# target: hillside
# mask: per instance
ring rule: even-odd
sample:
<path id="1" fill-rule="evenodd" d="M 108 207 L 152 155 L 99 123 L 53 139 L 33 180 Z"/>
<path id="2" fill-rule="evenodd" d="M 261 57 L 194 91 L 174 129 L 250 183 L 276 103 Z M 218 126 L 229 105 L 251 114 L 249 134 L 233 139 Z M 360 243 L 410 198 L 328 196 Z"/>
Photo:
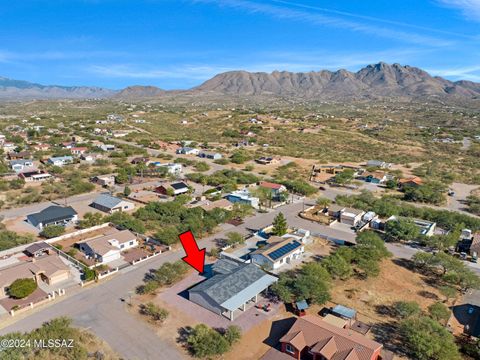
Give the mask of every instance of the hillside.
<path id="1" fill-rule="evenodd" d="M 418 68 L 396 64 L 391 65 L 383 63 L 369 65 L 355 73 L 344 70 L 340 70 L 333 72 L 324 70 L 318 72 L 296 73 L 289 72 L 253 73 L 242 71 L 235 71 L 219 74 L 195 88 L 196 92 L 204 93 L 205 92 L 234 95 L 253 95 L 268 94 L 284 96 L 315 97 L 329 99 L 339 99 L 343 97 L 364 98 L 400 97 L 419 98 L 429 96 L 449 96 L 454 95 L 458 97 L 475 98 L 480 98 L 480 84 L 466 81 L 452 82 L 439 77 L 433 77 L 426 72 Z"/>
<path id="2" fill-rule="evenodd" d="M 140 86 L 130 86 L 122 90 L 113 96 L 116 98 L 125 99 L 135 99 L 150 98 L 165 95 L 166 91 L 157 87 L 153 86 Z"/>

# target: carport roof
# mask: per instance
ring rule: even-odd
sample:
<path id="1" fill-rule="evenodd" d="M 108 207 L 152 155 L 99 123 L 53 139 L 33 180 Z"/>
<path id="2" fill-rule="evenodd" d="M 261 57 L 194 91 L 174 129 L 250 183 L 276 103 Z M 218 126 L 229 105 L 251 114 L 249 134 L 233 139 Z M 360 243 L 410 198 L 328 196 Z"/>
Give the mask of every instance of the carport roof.
<path id="1" fill-rule="evenodd" d="M 225 268 L 225 272 L 213 276 L 189 290 L 189 292 L 204 293 L 219 305 L 227 309 L 232 311 L 236 309 L 272 284 L 277 281 L 276 277 L 268 274 L 255 265 L 251 264 L 240 264 L 232 269 Z"/>
<path id="2" fill-rule="evenodd" d="M 250 300 L 273 284 L 279 279 L 269 274 L 265 274 L 264 276 L 250 285 L 244 289 L 240 291 L 235 295 L 226 301 L 221 304 L 222 307 L 230 311 L 233 311 L 237 309 L 243 304 Z"/>

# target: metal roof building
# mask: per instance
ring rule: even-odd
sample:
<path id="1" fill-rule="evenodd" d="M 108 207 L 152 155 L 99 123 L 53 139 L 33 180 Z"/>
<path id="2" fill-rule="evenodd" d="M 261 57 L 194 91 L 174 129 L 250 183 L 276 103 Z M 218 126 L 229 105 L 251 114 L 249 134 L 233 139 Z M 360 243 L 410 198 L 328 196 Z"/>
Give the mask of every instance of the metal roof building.
<path id="1" fill-rule="evenodd" d="M 41 230 L 46 226 L 51 225 L 65 225 L 70 222 L 73 222 L 77 220 L 77 212 L 71 207 L 64 207 L 52 205 L 37 213 L 27 215 L 27 221 L 34 226 Z"/>
<path id="2" fill-rule="evenodd" d="M 257 301 L 257 296 L 271 285 L 277 282 L 278 278 L 268 274 L 253 264 L 243 264 L 228 260 L 221 260 L 217 261 L 213 268 L 214 275 L 210 278 L 198 284 L 189 290 L 189 299 L 193 302 L 203 307 L 220 315 L 228 314 L 231 321 L 234 319 L 234 312 L 239 309 L 245 311 L 247 302 Z"/>

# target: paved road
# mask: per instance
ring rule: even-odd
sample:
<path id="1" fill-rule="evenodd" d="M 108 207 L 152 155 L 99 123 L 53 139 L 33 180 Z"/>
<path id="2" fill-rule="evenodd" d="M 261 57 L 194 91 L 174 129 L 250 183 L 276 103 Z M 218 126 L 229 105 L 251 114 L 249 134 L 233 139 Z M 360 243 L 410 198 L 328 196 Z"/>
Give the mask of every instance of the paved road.
<path id="1" fill-rule="evenodd" d="M 44 322 L 59 316 L 67 316 L 72 318 L 75 325 L 88 328 L 111 345 L 114 350 L 127 359 L 139 359 L 143 360 L 156 359 L 183 359 L 182 355 L 175 347 L 156 336 L 153 329 L 127 312 L 121 298 L 128 299 L 128 293 L 141 283 L 144 275 L 150 268 L 156 268 L 165 262 L 178 260 L 183 254 L 179 251 L 168 253 L 136 266 L 126 273 L 116 275 L 111 279 L 93 287 L 84 289 L 60 302 L 40 310 L 1 330 L 0 335 L 15 331 L 29 331 L 40 326 Z"/>
<path id="2" fill-rule="evenodd" d="M 155 335 L 153 330 L 146 324 L 138 320 L 126 311 L 124 302 L 119 299 L 128 299 L 129 291 L 133 291 L 142 281 L 144 275 L 150 268 L 157 268 L 166 262 L 179 260 L 185 253 L 181 250 L 166 253 L 148 261 L 126 269 L 128 272 L 116 275 L 111 279 L 93 287 L 80 290 L 59 302 L 39 310 L 23 318 L 8 318 L 16 322 L 0 330 L 0 335 L 15 331 L 29 331 L 40 326 L 44 322 L 59 316 L 67 316 L 72 318 L 75 325 L 88 328 L 111 345 L 114 350 L 127 359 L 158 360 L 164 359 L 168 360 L 181 359 L 183 355 L 171 344 L 167 343 Z M 200 246 L 209 249 L 213 246 L 215 238 L 221 238 L 230 231 L 248 232 L 248 229 L 257 229 L 271 223 L 272 219 L 280 210 L 250 218 L 243 224 L 236 228 L 231 225 L 224 225 L 221 232 L 201 241 Z M 280 209 L 286 214 L 298 212 L 302 208 L 302 203 L 295 203 Z"/>
<path id="3" fill-rule="evenodd" d="M 71 205 L 76 203 L 92 201 L 101 193 L 109 191 L 105 189 L 101 189 L 89 193 L 72 196 L 64 199 L 60 198 L 52 201 L 47 201 L 22 207 L 8 209 L 0 211 L 0 217 L 4 217 L 6 219 L 21 217 L 25 217 L 32 213 L 38 212 L 55 203 L 62 205 Z M 158 184 L 159 180 L 154 180 L 138 184 L 133 184 L 128 186 L 133 190 L 138 190 Z M 124 187 L 123 185 L 115 185 L 112 189 L 113 193 L 122 192 Z"/>
<path id="4" fill-rule="evenodd" d="M 125 269 L 127 272 L 115 276 L 111 279 L 94 287 L 81 290 L 59 302 L 51 305 L 23 318 L 13 318 L 18 321 L 0 330 L 0 335 L 15 331 L 29 331 L 40 326 L 44 322 L 56 317 L 65 315 L 72 318 L 75 325 L 89 328 L 100 337 L 109 343 L 115 351 L 127 359 L 157 360 L 168 359 L 181 359 L 182 355 L 175 346 L 158 338 L 148 324 L 140 321 L 126 311 L 125 304 L 120 299 L 127 299 L 129 292 L 134 290 L 142 281 L 144 275 L 149 269 L 158 267 L 165 262 L 179 260 L 184 254 L 183 250 L 177 250 L 159 256 L 137 266 Z M 200 246 L 209 249 L 213 246 L 216 238 L 223 238 L 228 231 L 237 231 L 245 234 L 253 230 L 257 230 L 271 223 L 276 214 L 280 212 L 284 213 L 290 226 L 301 228 L 310 229 L 314 232 L 334 231 L 335 236 L 353 236 L 348 233 L 340 230 L 334 229 L 299 218 L 297 214 L 305 206 L 311 205 L 300 201 L 279 208 L 273 211 L 250 218 L 237 227 L 228 224 L 222 225 L 222 230 L 218 233 L 201 241 Z M 408 258 L 420 250 L 394 244 L 387 244 L 388 249 L 397 257 Z M 477 267 L 473 269 L 480 273 L 480 269 Z"/>
<path id="5" fill-rule="evenodd" d="M 412 202 L 404 202 L 407 204 L 417 207 L 427 207 L 439 210 L 446 210 L 459 212 L 474 217 L 479 217 L 466 211 L 464 202 L 471 191 L 479 187 L 478 185 L 471 185 L 459 183 L 453 183 L 451 188 L 455 193 L 454 197 L 447 196 L 447 203 L 443 206 L 438 206 Z M 320 192 L 322 196 L 334 200 L 337 195 L 347 195 L 360 194 L 360 190 L 365 189 L 365 185 L 359 190 L 351 190 L 339 187 L 331 187 L 325 186 L 326 190 Z M 373 191 L 372 184 L 367 184 L 370 186 L 366 189 Z M 378 190 L 383 191 L 383 187 L 377 187 L 373 185 Z"/>

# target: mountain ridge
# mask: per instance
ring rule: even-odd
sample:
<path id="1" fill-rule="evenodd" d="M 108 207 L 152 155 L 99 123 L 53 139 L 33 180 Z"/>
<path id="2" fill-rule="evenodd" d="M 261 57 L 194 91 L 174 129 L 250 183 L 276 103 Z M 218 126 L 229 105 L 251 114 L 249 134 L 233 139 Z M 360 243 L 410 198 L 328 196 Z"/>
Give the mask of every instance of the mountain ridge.
<path id="1" fill-rule="evenodd" d="M 270 73 L 264 72 L 250 72 L 243 70 L 231 71 L 218 74 L 195 87 L 185 90 L 166 90 L 153 86 L 136 85 L 127 87 L 118 91 L 99 87 L 43 85 L 26 81 L 0 77 L 0 99 L 17 99 L 34 98 L 44 99 L 67 98 L 77 99 L 86 98 L 97 98 L 130 99 L 134 100 L 155 98 L 170 95 L 198 95 L 247 96 L 267 95 L 329 100 L 342 98 L 353 99 L 376 99 L 392 97 L 415 98 L 435 97 L 469 99 L 480 99 L 480 84 L 467 80 L 451 81 L 438 76 L 433 76 L 424 70 L 412 66 L 380 62 L 376 64 L 368 65 L 355 72 L 342 69 L 334 71 L 325 70 L 304 72 L 274 71 Z"/>
<path id="2" fill-rule="evenodd" d="M 0 76 L 0 99 L 8 100 L 41 99 L 58 99 L 62 98 L 69 99 L 98 98 L 107 98 L 115 95 L 117 91 L 100 87 L 78 86 L 45 85 L 23 80 L 17 80 Z"/>
<path id="3" fill-rule="evenodd" d="M 268 94 L 284 96 L 297 96 L 309 98 L 313 97 L 329 99 L 339 97 L 371 97 L 376 98 L 398 96 L 410 97 L 443 96 L 455 95 L 461 97 L 480 98 L 480 83 L 463 80 L 453 82 L 440 77 L 434 77 L 424 70 L 406 65 L 395 64 L 391 65 L 381 62 L 380 63 L 366 66 L 356 72 L 352 72 L 342 69 L 335 71 L 326 70 L 296 73 L 285 71 L 275 71 L 270 73 L 260 72 L 232 71 L 219 74 L 208 80 L 194 89 L 194 91 L 216 93 L 227 95 L 255 95 Z"/>

